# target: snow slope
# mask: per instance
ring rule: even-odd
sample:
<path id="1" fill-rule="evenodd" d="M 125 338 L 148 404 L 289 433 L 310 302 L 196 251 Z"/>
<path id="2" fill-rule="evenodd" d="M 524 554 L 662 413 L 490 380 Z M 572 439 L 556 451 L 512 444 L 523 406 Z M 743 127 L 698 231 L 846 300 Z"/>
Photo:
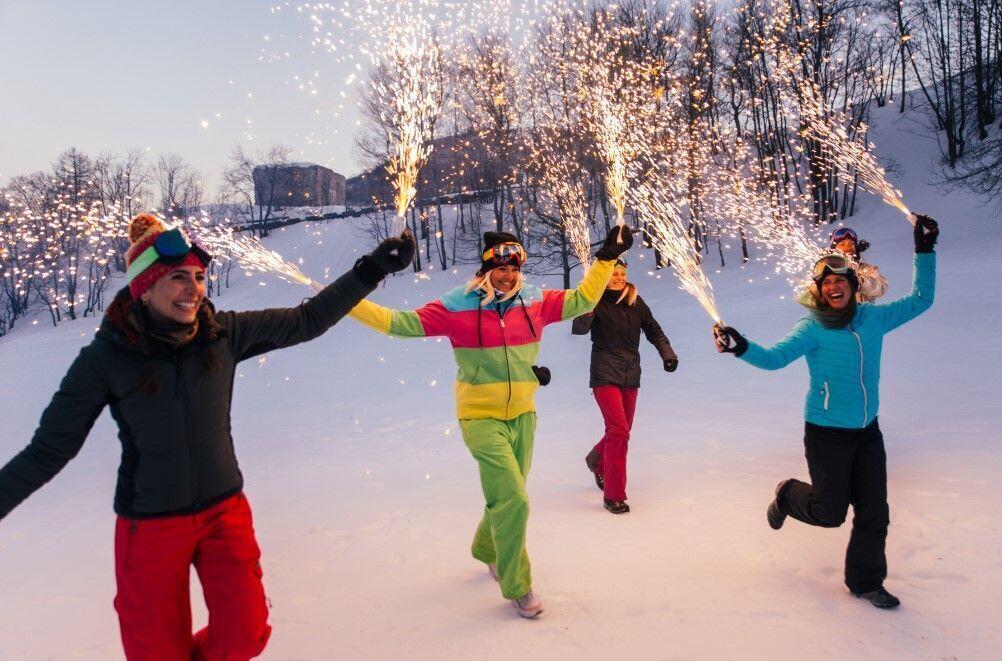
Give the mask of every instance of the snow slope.
<path id="1" fill-rule="evenodd" d="M 531 478 L 530 555 L 546 613 L 537 621 L 520 620 L 467 549 L 483 505 L 476 472 L 454 420 L 452 356 L 447 341 L 386 339 L 347 320 L 316 341 L 243 364 L 233 404 L 234 433 L 260 540 L 274 633 L 264 658 L 644 658 L 990 658 L 1001 646 L 1002 551 L 998 389 L 1002 350 L 996 338 L 1002 300 L 995 271 L 1002 244 L 996 213 L 963 194 L 946 195 L 927 184 L 932 145 L 891 124 L 896 115 L 881 110 L 874 141 L 893 152 L 906 173 L 900 183 L 909 206 L 941 220 L 937 302 L 927 314 L 889 336 L 885 344 L 881 421 L 889 457 L 891 516 L 888 587 L 905 602 L 897 612 L 880 612 L 849 596 L 842 585 L 842 557 L 850 529 L 819 530 L 791 521 L 778 533 L 767 528 L 764 511 L 776 482 L 791 475 L 807 479 L 801 440 L 806 369 L 802 361 L 776 373 L 761 372 L 712 350 L 708 318 L 668 275 L 645 272 L 653 257 L 635 249 L 630 272 L 681 356 L 679 371 L 665 375 L 651 346 L 644 346 L 645 372 L 629 460 L 631 515 L 607 515 L 582 458 L 600 434 L 601 419 L 587 387 L 588 340 L 569 335 L 569 325 L 548 327 L 541 356 L 555 378 L 536 398 L 540 419 Z M 103 415 L 77 459 L 0 524 L 0 659 L 121 659 L 115 615 L 111 504 L 119 447 L 109 415 Z M 24 446 L 65 368 L 94 331 L 94 319 L 22 330 L 0 340 L 0 462 Z M 778 340 L 802 314 L 784 282 L 754 263 L 711 274 L 723 318 L 758 341 Z M 885 271 L 895 297 L 908 291 L 912 256 L 910 227 L 896 211 L 866 196 L 852 225 L 875 245 L 867 255 Z M 364 247 L 349 224 L 287 227 L 270 244 L 314 275 L 346 270 Z M 372 297 L 381 303 L 414 307 L 464 280 L 464 272 L 394 277 Z M 227 291 L 216 303 L 234 309 L 296 304 L 307 290 L 256 275 Z M 206 620 L 196 581 L 192 582 L 196 625 Z"/>

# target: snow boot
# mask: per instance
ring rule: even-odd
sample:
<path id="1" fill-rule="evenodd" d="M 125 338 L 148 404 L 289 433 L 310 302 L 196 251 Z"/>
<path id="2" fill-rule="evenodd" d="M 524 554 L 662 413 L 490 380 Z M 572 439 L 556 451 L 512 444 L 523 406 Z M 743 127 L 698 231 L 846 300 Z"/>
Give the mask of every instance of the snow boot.
<path id="1" fill-rule="evenodd" d="M 630 512 L 630 508 L 629 504 L 622 500 L 618 501 L 607 499 L 603 499 L 605 509 L 614 514 L 621 514 Z"/>
<path id="2" fill-rule="evenodd" d="M 770 503 L 767 509 L 767 518 L 769 526 L 775 530 L 779 530 L 783 525 L 787 516 L 786 512 L 784 512 L 781 503 L 781 496 L 786 487 L 793 479 L 789 479 L 780 482 L 776 488 L 774 500 Z"/>
<path id="3" fill-rule="evenodd" d="M 514 607 L 517 611 L 519 615 L 525 618 L 534 618 L 543 612 L 543 607 L 541 601 L 531 588 L 528 592 L 520 598 L 511 600 Z"/>
<path id="4" fill-rule="evenodd" d="M 877 608 L 886 609 L 894 608 L 900 605 L 900 600 L 889 592 L 882 586 L 875 590 L 864 592 L 851 592 L 855 597 L 865 599 Z"/>
<path id="5" fill-rule="evenodd" d="M 585 459 L 588 470 L 592 472 L 596 484 L 599 489 L 604 491 L 604 478 L 602 474 L 597 471 L 598 463 L 599 459 L 594 450 L 588 454 Z"/>

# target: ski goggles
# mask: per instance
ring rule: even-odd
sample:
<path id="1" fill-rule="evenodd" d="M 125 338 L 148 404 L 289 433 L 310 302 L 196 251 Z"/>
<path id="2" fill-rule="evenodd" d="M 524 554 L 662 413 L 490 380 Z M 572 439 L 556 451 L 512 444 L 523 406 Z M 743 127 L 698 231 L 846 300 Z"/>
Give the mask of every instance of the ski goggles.
<path id="1" fill-rule="evenodd" d="M 847 276 L 855 273 L 849 259 L 841 255 L 827 255 L 816 262 L 813 269 L 813 279 L 816 281 L 822 280 L 825 276 L 830 274 Z"/>
<path id="2" fill-rule="evenodd" d="M 174 228 L 163 232 L 156 237 L 152 245 L 141 253 L 128 267 L 126 273 L 126 282 L 130 283 L 148 268 L 158 262 L 170 266 L 179 264 L 185 260 L 189 254 L 194 254 L 203 265 L 208 265 L 212 258 L 210 254 L 198 244 L 190 239 L 182 228 Z"/>
<path id="3" fill-rule="evenodd" d="M 848 239 L 858 244 L 858 237 L 855 231 L 847 227 L 841 227 L 832 232 L 831 237 L 831 244 L 836 245 L 844 240 Z"/>
<path id="4" fill-rule="evenodd" d="M 486 250 L 483 254 L 483 262 L 492 264 L 494 267 L 508 265 L 513 265 L 521 267 L 526 261 L 527 257 L 525 250 L 519 243 L 511 242 L 504 242 L 496 245 Z"/>
<path id="5" fill-rule="evenodd" d="M 614 271 L 617 270 L 628 271 L 628 265 L 627 261 L 619 257 L 614 264 Z"/>

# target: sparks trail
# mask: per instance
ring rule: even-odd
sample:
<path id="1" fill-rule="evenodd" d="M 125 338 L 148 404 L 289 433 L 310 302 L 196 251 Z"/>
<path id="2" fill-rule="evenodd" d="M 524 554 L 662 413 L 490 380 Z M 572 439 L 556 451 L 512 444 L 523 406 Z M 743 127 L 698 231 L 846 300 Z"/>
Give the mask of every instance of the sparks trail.
<path id="1" fill-rule="evenodd" d="M 257 237 L 238 233 L 227 223 L 211 223 L 207 215 L 189 218 L 187 223 L 192 230 L 196 238 L 214 257 L 235 262 L 246 270 L 273 274 L 284 280 L 308 286 L 317 291 L 323 286 L 303 274 L 297 265 L 286 260 L 277 252 L 266 248 Z"/>
<path id="2" fill-rule="evenodd" d="M 846 128 L 846 121 L 843 113 L 826 108 L 819 91 L 813 81 L 805 80 L 800 84 L 802 137 L 816 140 L 820 145 L 825 161 L 832 166 L 848 172 L 855 172 L 865 188 L 902 212 L 911 223 L 915 223 L 914 216 L 903 202 L 901 191 L 890 185 L 886 178 L 885 169 L 879 165 L 873 153 L 874 145 L 866 141 L 867 126 L 861 122 L 856 129 L 857 137 L 850 136 Z"/>

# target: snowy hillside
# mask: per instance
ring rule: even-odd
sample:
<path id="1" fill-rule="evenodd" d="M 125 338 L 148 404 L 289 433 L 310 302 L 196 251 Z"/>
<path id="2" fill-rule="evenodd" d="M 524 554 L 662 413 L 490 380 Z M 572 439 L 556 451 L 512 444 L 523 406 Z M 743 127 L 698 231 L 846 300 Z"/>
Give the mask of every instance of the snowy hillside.
<path id="1" fill-rule="evenodd" d="M 1000 407 L 1002 292 L 997 284 L 1002 231 L 995 211 L 962 194 L 947 195 L 925 183 L 935 146 L 890 123 L 898 117 L 886 108 L 878 113 L 874 141 L 900 163 L 905 203 L 941 221 L 937 301 L 927 314 L 885 338 L 881 422 L 888 453 L 891 517 L 888 588 L 904 601 L 896 612 L 880 612 L 847 594 L 841 579 L 848 525 L 830 531 L 790 522 L 778 533 L 766 526 L 765 509 L 777 481 L 792 476 L 807 479 L 802 440 L 806 368 L 802 361 L 780 372 L 764 373 L 713 351 L 709 319 L 668 273 L 647 273 L 653 255 L 634 249 L 630 274 L 681 357 L 677 373 L 665 374 L 652 347 L 642 346 L 645 370 L 629 457 L 630 515 L 608 515 L 582 458 L 601 434 L 601 418 L 587 385 L 589 343 L 562 324 L 547 328 L 541 361 L 553 370 L 553 383 L 536 395 L 540 420 L 529 487 L 532 501 L 528 546 L 545 614 L 536 621 L 521 620 L 468 549 L 483 506 L 475 463 L 462 442 L 454 416 L 454 365 L 448 341 L 387 339 L 346 319 L 321 339 L 241 365 L 233 410 L 234 434 L 260 541 L 274 632 L 264 659 L 377 658 L 594 659 L 609 658 L 990 658 L 1002 645 L 1002 569 Z M 104 413 L 79 456 L 54 480 L 0 523 L 0 659 L 121 659 L 114 598 L 112 496 L 120 449 L 110 417 Z M 70 360 L 92 335 L 97 322 L 91 320 L 19 330 L 0 340 L 0 464 L 23 447 Z M 711 274 L 723 319 L 759 342 L 773 343 L 803 315 L 783 279 L 756 263 Z M 368 248 L 350 224 L 287 227 L 268 242 L 314 277 L 339 274 Z M 896 298 L 911 287 L 912 229 L 897 211 L 866 195 L 852 224 L 873 246 L 867 257 L 881 266 Z M 377 302 L 413 308 L 464 280 L 468 272 L 394 276 L 372 296 Z M 293 305 L 309 291 L 257 275 L 240 281 L 216 302 L 224 310 Z M 192 582 L 196 627 L 206 619 L 196 581 Z"/>

